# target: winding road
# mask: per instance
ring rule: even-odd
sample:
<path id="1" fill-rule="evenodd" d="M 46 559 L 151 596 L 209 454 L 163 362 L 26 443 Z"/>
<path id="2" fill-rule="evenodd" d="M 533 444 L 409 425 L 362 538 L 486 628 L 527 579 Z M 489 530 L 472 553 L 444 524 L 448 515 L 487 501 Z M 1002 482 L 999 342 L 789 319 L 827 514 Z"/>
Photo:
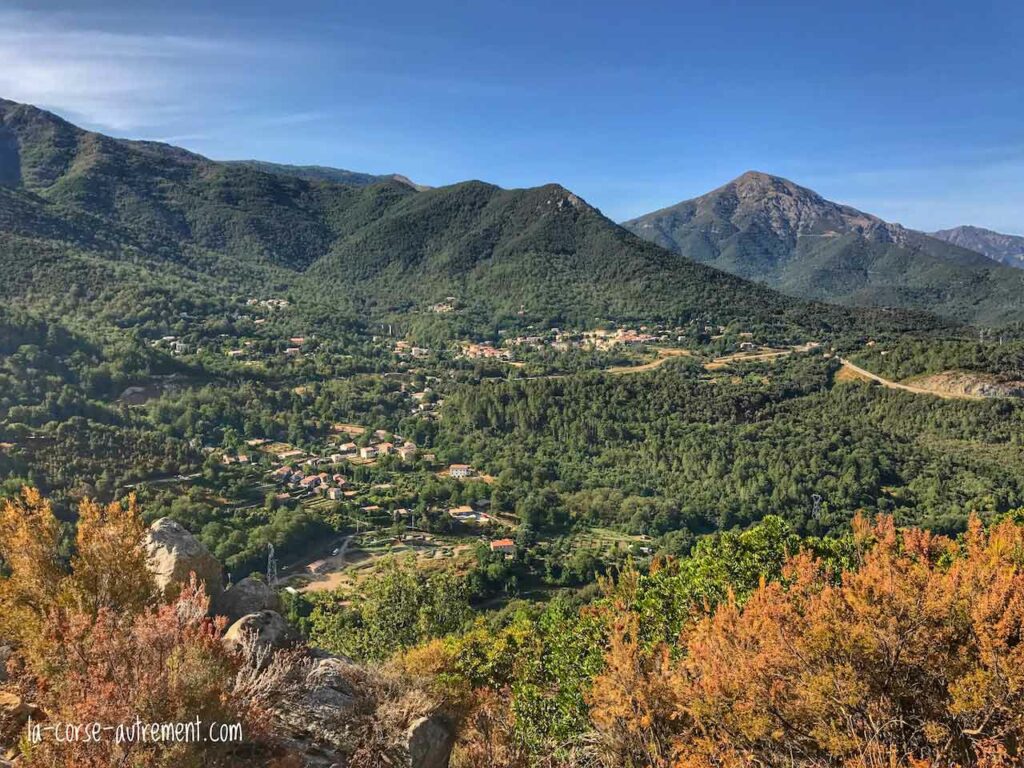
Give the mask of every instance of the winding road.
<path id="1" fill-rule="evenodd" d="M 892 381 L 884 378 L 841 357 L 838 358 L 845 369 L 859 377 L 868 379 L 888 388 L 919 394 L 929 395 L 946 399 L 979 400 L 986 399 L 982 396 L 962 393 L 941 392 L 925 388 Z"/>

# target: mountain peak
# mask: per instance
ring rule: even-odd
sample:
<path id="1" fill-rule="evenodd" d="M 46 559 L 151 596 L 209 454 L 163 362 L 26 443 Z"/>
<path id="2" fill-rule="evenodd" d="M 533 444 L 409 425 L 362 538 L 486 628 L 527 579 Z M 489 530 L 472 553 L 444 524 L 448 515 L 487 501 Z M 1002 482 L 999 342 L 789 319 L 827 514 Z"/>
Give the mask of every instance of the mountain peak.
<path id="1" fill-rule="evenodd" d="M 1024 237 L 1006 234 L 975 226 L 964 225 L 931 233 L 931 236 L 952 244 L 975 251 L 1009 266 L 1024 268 Z"/>
<path id="2" fill-rule="evenodd" d="M 751 226 L 785 240 L 791 248 L 799 237 L 834 237 L 851 234 L 882 242 L 903 242 L 906 232 L 901 226 L 887 223 L 876 217 L 848 206 L 829 201 L 814 191 L 782 177 L 758 171 L 750 170 L 725 185 L 696 199 L 679 204 L 675 209 L 692 210 L 694 218 L 725 219 L 741 231 Z"/>
<path id="3" fill-rule="evenodd" d="M 766 199 L 780 195 L 792 198 L 798 198 L 823 203 L 827 202 L 814 191 L 799 185 L 783 177 L 755 170 L 746 172 L 717 190 L 708 194 L 713 194 L 726 190 L 735 190 L 741 198 L 749 200 Z"/>
<path id="4" fill-rule="evenodd" d="M 768 186 L 770 185 L 781 184 L 797 186 L 788 180 L 782 177 L 756 170 L 748 170 L 732 181 L 731 184 L 750 184 Z"/>
<path id="5" fill-rule="evenodd" d="M 752 170 L 705 194 L 624 223 L 625 227 L 641 237 L 684 256 L 800 297 L 849 303 L 920 308 L 962 319 L 1000 321 L 1011 316 L 1018 303 L 1005 298 L 1020 286 L 1021 277 L 995 263 L 980 244 L 968 239 L 979 233 L 960 230 L 944 242 L 845 205 L 827 200 L 812 190 L 773 174 Z M 1004 256 L 1004 264 L 1014 263 Z"/>

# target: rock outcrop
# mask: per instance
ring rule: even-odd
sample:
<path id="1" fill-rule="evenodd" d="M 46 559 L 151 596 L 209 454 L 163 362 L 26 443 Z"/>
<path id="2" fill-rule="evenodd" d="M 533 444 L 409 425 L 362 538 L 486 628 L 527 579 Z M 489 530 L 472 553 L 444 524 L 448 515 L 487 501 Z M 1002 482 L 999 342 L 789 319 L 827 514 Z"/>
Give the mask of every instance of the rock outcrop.
<path id="1" fill-rule="evenodd" d="M 298 634 L 278 612 L 270 610 L 265 610 L 245 615 L 233 623 L 227 630 L 222 641 L 229 647 L 235 649 L 241 648 L 245 637 L 254 634 L 257 646 L 272 648 L 276 650 L 294 645 L 299 639 Z"/>
<path id="2" fill-rule="evenodd" d="M 222 639 L 227 648 L 243 649 L 247 635 L 254 638 L 263 665 L 269 665 L 275 651 L 287 648 L 304 648 L 305 659 L 298 663 L 299 684 L 273 708 L 283 744 L 300 757 L 305 768 L 342 768 L 357 749 L 381 755 L 381 763 L 402 768 L 447 768 L 455 739 L 454 729 L 437 710 L 437 701 L 407 681 L 384 677 L 381 672 L 356 664 L 350 659 L 303 646 L 299 635 L 280 614 L 280 600 L 274 591 L 258 579 L 246 578 L 225 591 L 220 588 L 221 565 L 197 539 L 175 521 L 165 518 L 153 523 L 146 541 L 150 564 L 159 586 L 169 598 L 175 594 L 193 573 L 208 585 L 213 613 L 226 616 L 231 622 Z"/>
<path id="3" fill-rule="evenodd" d="M 305 765 L 309 767 L 331 765 L 339 755 L 351 752 L 354 738 L 350 731 L 354 719 L 353 715 L 359 704 L 359 696 L 350 681 L 351 671 L 347 662 L 337 658 L 329 657 L 315 660 L 307 674 L 301 694 L 282 703 L 276 711 L 278 720 L 289 730 L 292 747 L 304 756 Z"/>
<path id="4" fill-rule="evenodd" d="M 152 524 L 147 535 L 146 544 L 150 566 L 158 586 L 167 598 L 173 598 L 190 579 L 190 574 L 195 573 L 198 579 L 205 584 L 207 592 L 214 602 L 222 593 L 221 566 L 202 543 L 177 522 L 169 518 L 162 518 Z"/>
<path id="5" fill-rule="evenodd" d="M 406 749 L 409 768 L 447 768 L 455 738 L 453 730 L 445 720 L 436 714 L 419 718 L 411 724 L 406 733 Z"/>
<path id="6" fill-rule="evenodd" d="M 281 703 L 276 712 L 279 723 L 287 730 L 289 747 L 301 755 L 305 768 L 323 768 L 344 764 L 342 757 L 350 754 L 371 733 L 376 736 L 380 764 L 403 768 L 447 768 L 455 739 L 454 729 L 443 715 L 433 711 L 429 699 L 420 692 L 403 686 L 349 660 L 315 651 L 300 694 Z"/>
<path id="7" fill-rule="evenodd" d="M 214 606 L 215 614 L 226 616 L 230 625 L 244 616 L 266 610 L 281 612 L 281 602 L 276 592 L 264 582 L 256 578 L 246 577 L 230 587 L 218 598 Z"/>

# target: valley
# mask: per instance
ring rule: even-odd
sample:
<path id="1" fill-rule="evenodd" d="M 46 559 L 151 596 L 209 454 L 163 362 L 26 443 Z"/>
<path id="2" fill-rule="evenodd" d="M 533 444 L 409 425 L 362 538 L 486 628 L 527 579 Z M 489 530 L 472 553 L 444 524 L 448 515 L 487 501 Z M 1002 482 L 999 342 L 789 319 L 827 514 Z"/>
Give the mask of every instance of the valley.
<path id="1" fill-rule="evenodd" d="M 742 622 L 746 605 L 779 606 L 806 588 L 813 599 L 878 581 L 892 563 L 921 577 L 906 591 L 944 580 L 961 555 L 987 576 L 982 527 L 1001 552 L 1024 508 L 1024 273 L 982 254 L 829 201 L 783 178 L 751 172 L 695 200 L 619 225 L 560 184 L 513 190 L 473 180 L 432 189 L 399 176 L 249 161 L 220 162 L 169 145 L 125 140 L 85 130 L 41 109 L 0 102 L 0 476 L 0 533 L 22 544 L 0 548 L 0 585 L 21 583 L 29 555 L 45 559 L 46 593 L 80 606 L 113 583 L 147 632 L 174 613 L 142 589 L 155 531 L 172 531 L 204 567 L 209 597 L 179 583 L 175 605 L 198 622 L 193 642 L 225 669 L 222 638 L 201 617 L 256 594 L 260 614 L 335 683 L 310 687 L 343 710 L 358 687 L 366 730 L 332 750 L 377 758 L 380 722 L 401 713 L 399 742 L 436 715 L 440 730 L 460 728 L 460 756 L 491 742 L 472 729 L 494 729 L 513 766 L 568 765 L 597 742 L 607 702 L 621 696 L 616 669 L 668 687 L 683 680 L 670 649 L 685 646 L 696 660 L 712 620 Z M 96 533 L 116 524 L 116 546 Z M 110 571 L 94 579 L 94 559 Z"/>
<path id="2" fill-rule="evenodd" d="M 137 493 L 151 519 L 168 514 L 192 530 L 233 574 L 263 569 L 270 543 L 285 563 L 320 560 L 330 542 L 379 541 L 429 537 L 431 558 L 479 561 L 469 569 L 490 571 L 473 598 L 489 602 L 498 590 L 586 584 L 621 561 L 621 552 L 594 555 L 581 572 L 559 562 L 579 532 L 601 527 L 648 538 L 647 555 L 684 551 L 702 536 L 779 512 L 804 532 L 824 533 L 845 526 L 855 510 L 896 511 L 907 519 L 962 526 L 967 510 L 1005 511 L 1022 500 L 1019 472 L 999 476 L 996 494 L 971 490 L 998 470 L 965 462 L 950 470 L 962 484 L 939 482 L 928 435 L 945 440 L 957 418 L 1000 426 L 977 434 L 1008 459 L 1017 449 L 1011 434 L 1020 409 L 1012 382 L 1020 377 L 1020 327 L 1010 324 L 988 337 L 914 307 L 839 307 L 784 296 L 632 236 L 562 186 L 510 191 L 475 181 L 432 190 L 397 177 L 255 163 L 221 163 L 165 145 L 110 139 L 28 106 L 1 102 L 0 127 L 18 181 L 0 188 L 4 368 L 0 465 L 10 494 L 26 481 L 45 490 L 68 523 L 78 499 Z M 671 214 L 765 228 L 777 239 L 846 242 L 846 232 L 886 248 L 933 247 L 918 234 L 826 200 L 777 177 L 752 173 Z M 984 257 L 947 246 L 940 255 L 967 269 L 992 264 Z M 491 558 L 488 542 L 511 535 L 517 541 L 515 558 Z M 800 442 L 814 414 L 825 421 L 822 443 Z M 949 370 L 972 371 L 988 383 L 951 385 Z M 932 394 L 971 409 L 954 417 L 930 401 Z M 829 512 L 807 517 L 807 498 L 826 498 Z M 641 235 L 648 226 L 670 236 L 661 218 L 630 223 Z M 763 241 L 779 265 L 800 263 Z M 852 378 L 873 381 L 884 391 L 844 385 Z M 860 412 L 831 414 L 853 399 Z M 902 408 L 888 398 L 919 396 Z M 448 474 L 465 465 L 468 478 Z"/>

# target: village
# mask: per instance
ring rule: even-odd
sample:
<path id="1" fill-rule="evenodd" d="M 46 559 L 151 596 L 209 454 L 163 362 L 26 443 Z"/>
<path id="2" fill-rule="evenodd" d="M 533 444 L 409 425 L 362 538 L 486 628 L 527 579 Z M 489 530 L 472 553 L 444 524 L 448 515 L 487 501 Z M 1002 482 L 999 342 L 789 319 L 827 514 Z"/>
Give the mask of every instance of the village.
<path id="1" fill-rule="evenodd" d="M 500 329 L 496 338 L 453 340 L 445 344 L 428 346 L 417 342 L 411 337 L 402 338 L 403 331 L 391 324 L 380 324 L 369 338 L 374 347 L 392 354 L 396 371 L 409 370 L 447 360 L 493 361 L 519 367 L 538 361 L 537 355 L 555 353 L 612 353 L 622 362 L 634 359 L 653 348 L 684 345 L 688 348 L 714 348 L 719 354 L 770 351 L 755 340 L 753 331 L 695 321 L 684 324 L 646 324 L 635 326 L 600 323 L 587 330 L 525 326 L 522 330 Z M 150 341 L 150 345 L 175 357 L 220 355 L 231 363 L 268 372 L 283 370 L 285 364 L 323 353 L 338 354 L 337 348 L 328 350 L 316 336 L 306 333 L 280 333 L 276 331 L 291 327 L 285 320 L 294 314 L 287 298 L 249 298 L 232 316 L 235 333 L 165 335 Z M 427 312 L 445 315 L 457 312 L 461 305 L 454 296 L 427 307 Z M 427 391 L 415 396 L 420 402 L 417 411 L 434 411 Z"/>
<path id="2" fill-rule="evenodd" d="M 491 340 L 452 340 L 427 346 L 385 323 L 363 338 L 361 369 L 366 383 L 389 381 L 398 409 L 373 423 L 319 422 L 313 431 L 285 439 L 247 436 L 219 445 L 196 445 L 216 467 L 217 478 L 169 478 L 167 482 L 192 482 L 202 502 L 220 508 L 229 519 L 270 522 L 278 513 L 321 520 L 320 533 L 289 538 L 279 551 L 281 584 L 297 591 L 324 591 L 365 578 L 382 559 L 394 555 L 410 556 L 420 568 L 465 564 L 483 551 L 493 558 L 519 562 L 538 544 L 542 550 L 553 542 L 517 540 L 521 522 L 511 511 L 492 508 L 491 478 L 479 468 L 421 445 L 411 435 L 423 433 L 423 424 L 439 421 L 450 388 L 496 377 L 542 378 L 563 376 L 566 364 L 598 369 L 613 375 L 646 372 L 677 359 L 704 369 L 699 375 L 710 377 L 736 363 L 769 359 L 811 349 L 762 342 L 750 331 L 692 321 L 686 325 L 654 324 L 616 326 L 610 323 L 589 330 L 547 329 L 500 330 Z M 301 325 L 276 322 L 289 313 L 287 299 L 249 299 L 236 319 L 235 334 L 223 333 L 203 338 L 166 336 L 150 343 L 174 355 L 199 355 L 230 372 L 236 365 L 272 378 L 301 398 L 323 387 L 322 375 L 347 357 L 345 346 L 329 345 L 310 332 L 294 333 Z M 570 552 L 587 540 L 601 559 L 641 553 L 645 543 L 610 532 L 572 532 Z M 258 562 L 259 544 L 254 540 L 246 549 L 245 569 Z M 444 314 L 457 311 L 458 302 L 450 299 L 430 311 Z M 505 364 L 507 373 L 494 366 L 480 368 L 480 363 Z M 149 393 L 132 393 L 141 403 Z"/>
<path id="3" fill-rule="evenodd" d="M 512 517 L 492 513 L 486 491 L 493 479 L 466 463 L 439 464 L 434 453 L 423 451 L 412 441 L 397 433 L 346 423 L 333 424 L 322 451 L 311 452 L 283 442 L 260 439 L 246 440 L 244 450 L 220 452 L 219 463 L 227 471 L 241 471 L 256 493 L 263 493 L 275 506 L 297 505 L 333 521 L 340 535 L 313 547 L 308 554 L 287 565 L 281 573 L 299 588 L 314 591 L 335 588 L 346 568 L 365 565 L 387 554 L 414 553 L 423 558 L 452 558 L 484 542 L 495 554 L 514 558 L 517 544 L 507 534 L 517 523 Z M 464 493 L 451 495 L 448 502 L 427 503 L 417 490 L 427 479 L 464 488 Z"/>

